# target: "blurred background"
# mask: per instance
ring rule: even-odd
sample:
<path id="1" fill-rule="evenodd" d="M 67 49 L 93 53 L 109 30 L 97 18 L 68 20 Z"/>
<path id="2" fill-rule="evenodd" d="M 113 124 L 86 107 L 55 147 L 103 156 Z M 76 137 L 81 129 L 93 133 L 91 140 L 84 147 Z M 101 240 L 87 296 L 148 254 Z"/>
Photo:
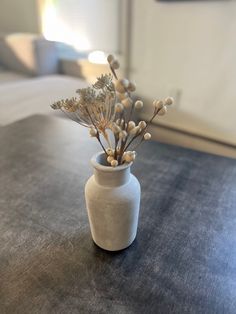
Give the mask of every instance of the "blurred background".
<path id="1" fill-rule="evenodd" d="M 0 125 L 5 125 L 31 114 L 38 113 L 47 113 L 50 102 L 60 97 L 71 96 L 77 85 L 82 86 L 85 82 L 91 82 L 102 72 L 107 72 L 106 57 L 109 53 L 115 54 L 121 63 L 121 74 L 135 82 L 137 86 L 137 97 L 142 97 L 145 101 L 144 109 L 140 114 L 140 118 L 146 118 L 153 111 L 152 100 L 172 95 L 175 100 L 175 105 L 167 115 L 154 122 L 151 128 L 154 139 L 164 142 L 235 158 L 236 154 L 236 44 L 235 36 L 236 30 L 236 2 L 232 0 L 203 1 L 104 0 L 0 0 L 0 91 L 1 95 L 0 106 Z"/>

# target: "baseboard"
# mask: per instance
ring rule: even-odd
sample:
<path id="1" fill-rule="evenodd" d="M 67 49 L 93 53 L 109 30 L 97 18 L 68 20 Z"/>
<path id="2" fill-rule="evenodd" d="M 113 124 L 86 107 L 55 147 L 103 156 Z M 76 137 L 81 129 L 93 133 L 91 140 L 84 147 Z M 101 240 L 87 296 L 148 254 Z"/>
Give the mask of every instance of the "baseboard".
<path id="1" fill-rule="evenodd" d="M 190 133 L 190 132 L 178 130 L 168 126 L 151 124 L 149 129 L 152 134 L 153 139 L 165 143 L 167 143 L 189 148 L 214 154 L 234 158 L 236 158 L 236 145 L 226 143 L 221 141 Z"/>

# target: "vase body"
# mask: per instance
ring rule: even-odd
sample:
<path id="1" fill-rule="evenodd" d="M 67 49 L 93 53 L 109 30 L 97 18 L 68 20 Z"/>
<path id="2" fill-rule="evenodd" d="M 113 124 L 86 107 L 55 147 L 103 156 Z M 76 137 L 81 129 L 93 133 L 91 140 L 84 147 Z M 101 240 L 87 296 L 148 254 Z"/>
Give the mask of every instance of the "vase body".
<path id="1" fill-rule="evenodd" d="M 94 175 L 90 177 L 85 186 L 85 196 L 88 215 L 92 237 L 95 243 L 100 247 L 106 250 L 113 251 L 121 250 L 129 246 L 135 239 L 137 231 L 140 202 L 140 185 L 136 177 L 130 173 L 130 164 L 126 164 L 113 168 L 106 163 L 105 154 L 103 153 L 98 153 L 92 158 L 91 162 L 94 168 Z"/>

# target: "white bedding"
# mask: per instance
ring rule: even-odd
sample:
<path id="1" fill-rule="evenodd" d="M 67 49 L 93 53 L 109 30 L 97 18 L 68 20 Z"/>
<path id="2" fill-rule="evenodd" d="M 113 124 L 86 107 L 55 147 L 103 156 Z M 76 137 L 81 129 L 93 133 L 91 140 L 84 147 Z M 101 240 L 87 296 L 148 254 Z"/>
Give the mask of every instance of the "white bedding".
<path id="1" fill-rule="evenodd" d="M 62 98 L 76 96 L 75 91 L 79 88 L 87 87 L 87 82 L 84 80 L 61 75 L 54 75 L 52 76 L 46 76 L 38 78 L 34 78 L 17 81 L 6 84 L 0 84 L 0 126 L 3 126 L 34 114 L 55 114 L 55 111 L 52 110 L 50 106 L 53 102 Z"/>

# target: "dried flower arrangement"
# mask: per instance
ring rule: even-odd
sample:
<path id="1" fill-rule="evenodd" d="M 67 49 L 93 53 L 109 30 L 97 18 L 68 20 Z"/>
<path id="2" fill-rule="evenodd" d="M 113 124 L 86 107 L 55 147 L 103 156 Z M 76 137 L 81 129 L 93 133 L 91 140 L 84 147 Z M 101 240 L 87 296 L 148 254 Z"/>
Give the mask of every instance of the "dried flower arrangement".
<path id="1" fill-rule="evenodd" d="M 76 90 L 79 95 L 79 99 L 74 97 L 70 99 L 61 100 L 56 102 L 51 105 L 52 109 L 60 109 L 74 121 L 90 129 L 90 135 L 98 140 L 107 157 L 107 162 L 113 167 L 134 161 L 136 156 L 136 149 L 143 141 L 151 139 L 151 134 L 147 132 L 148 126 L 157 115 L 162 116 L 167 112 L 167 106 L 173 105 L 173 97 L 168 97 L 164 100 L 154 100 L 153 104 L 154 108 L 153 114 L 148 122 L 141 121 L 136 125 L 132 119 L 134 110 L 139 110 L 143 108 L 143 103 L 140 99 L 134 102 L 131 95 L 136 89 L 135 84 L 124 78 L 119 79 L 117 75 L 116 70 L 120 67 L 119 62 L 115 59 L 113 55 L 109 55 L 107 59 L 112 74 L 101 75 L 91 87 Z M 101 135 L 103 136 L 108 145 L 107 149 L 101 141 Z M 114 140 L 112 142 L 109 135 L 112 132 Z M 134 145 L 131 152 L 131 145 Z"/>

